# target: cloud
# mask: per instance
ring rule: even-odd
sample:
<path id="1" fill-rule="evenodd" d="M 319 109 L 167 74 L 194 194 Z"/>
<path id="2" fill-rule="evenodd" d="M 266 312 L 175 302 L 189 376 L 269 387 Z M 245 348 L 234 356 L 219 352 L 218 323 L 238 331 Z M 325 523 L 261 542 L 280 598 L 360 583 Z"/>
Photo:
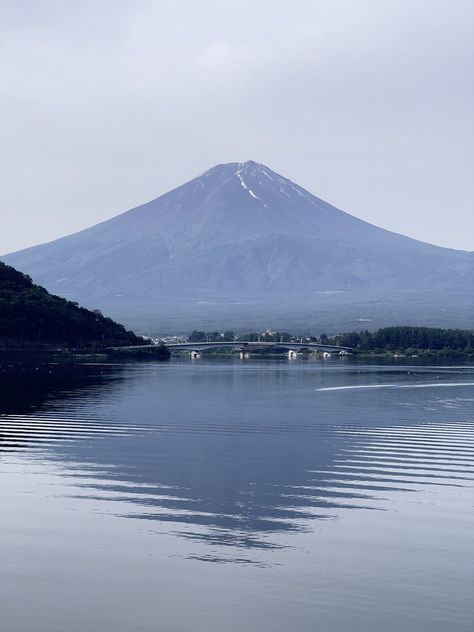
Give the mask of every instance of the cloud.
<path id="1" fill-rule="evenodd" d="M 3 104 L 0 217 L 2 221 L 0 253 L 39 242 L 82 228 L 156 196 L 218 162 L 252 159 L 265 162 L 346 210 L 382 226 L 437 243 L 474 249 L 467 225 L 473 229 L 470 171 L 472 167 L 472 35 L 473 4 L 469 2 L 384 0 L 284 1 L 224 3 L 215 0 L 66 2 L 11 0 L 0 5 L 0 92 Z"/>

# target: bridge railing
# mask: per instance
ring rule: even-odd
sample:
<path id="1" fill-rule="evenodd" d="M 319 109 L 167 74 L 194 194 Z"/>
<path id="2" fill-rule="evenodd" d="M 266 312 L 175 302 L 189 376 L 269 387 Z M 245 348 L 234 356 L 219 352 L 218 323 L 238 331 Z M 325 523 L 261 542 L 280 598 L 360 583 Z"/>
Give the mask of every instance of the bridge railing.
<path id="1" fill-rule="evenodd" d="M 288 350 L 316 350 L 332 352 L 353 352 L 354 348 L 340 346 L 315 343 L 292 342 L 244 341 L 236 341 L 197 342 L 175 343 L 169 343 L 165 346 L 171 350 L 203 351 L 207 349 L 225 348 L 229 348 L 241 351 L 253 349 L 255 350 L 269 348 Z M 143 349 L 153 350 L 154 347 L 159 347 L 159 345 L 137 345 L 126 347 L 113 347 L 114 350 L 126 349 L 130 350 Z"/>

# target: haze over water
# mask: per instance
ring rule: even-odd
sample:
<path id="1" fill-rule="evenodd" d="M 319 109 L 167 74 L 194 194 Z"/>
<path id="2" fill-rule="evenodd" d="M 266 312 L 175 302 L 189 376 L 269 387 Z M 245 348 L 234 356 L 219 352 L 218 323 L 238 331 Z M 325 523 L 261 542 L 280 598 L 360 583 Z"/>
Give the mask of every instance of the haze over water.
<path id="1" fill-rule="evenodd" d="M 474 580 L 474 367 L 381 366 L 352 363 L 347 360 L 314 361 L 206 359 L 195 361 L 84 366 L 65 375 L 57 367 L 35 382 L 22 377 L 3 384 L 0 402 L 0 601 L 2 627 L 9 632 L 160 631 L 340 631 L 471 631 L 474 621 L 472 590 Z"/>

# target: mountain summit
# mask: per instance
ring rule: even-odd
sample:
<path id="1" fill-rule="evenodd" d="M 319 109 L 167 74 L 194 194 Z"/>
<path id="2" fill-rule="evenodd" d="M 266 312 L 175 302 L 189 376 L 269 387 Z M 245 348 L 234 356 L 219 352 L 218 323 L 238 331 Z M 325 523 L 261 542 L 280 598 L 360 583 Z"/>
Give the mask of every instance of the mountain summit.
<path id="1" fill-rule="evenodd" d="M 305 315 L 328 328 L 331 324 L 328 308 L 335 308 L 345 323 L 357 324 L 357 313 L 380 324 L 395 313 L 398 320 L 418 319 L 435 324 L 453 324 L 453 305 L 469 307 L 474 275 L 474 254 L 429 245 L 379 228 L 337 209 L 264 165 L 248 161 L 217 165 L 189 182 L 147 203 L 90 228 L 52 242 L 7 255 L 4 260 L 32 276 L 49 290 L 92 307 L 99 307 L 135 326 L 147 320 L 152 328 L 163 319 L 186 326 L 201 325 L 215 317 L 225 326 L 222 318 L 231 317 L 233 327 L 245 317 L 250 324 L 291 323 Z M 459 324 L 468 325 L 465 314 Z"/>

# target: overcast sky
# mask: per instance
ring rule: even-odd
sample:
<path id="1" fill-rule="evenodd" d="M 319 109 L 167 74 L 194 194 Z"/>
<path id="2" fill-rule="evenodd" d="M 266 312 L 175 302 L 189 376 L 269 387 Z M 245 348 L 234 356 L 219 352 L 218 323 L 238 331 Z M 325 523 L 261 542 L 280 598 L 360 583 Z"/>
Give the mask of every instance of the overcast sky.
<path id="1" fill-rule="evenodd" d="M 378 225 L 428 242 L 474 251 L 473 168 L 473 38 L 474 2 L 468 0 L 209 0 L 0 0 L 1 163 L 0 210 L 0 254 L 44 242 L 96 223 L 160 195 L 217 163 L 251 159 L 265 164 L 343 210 Z"/>

